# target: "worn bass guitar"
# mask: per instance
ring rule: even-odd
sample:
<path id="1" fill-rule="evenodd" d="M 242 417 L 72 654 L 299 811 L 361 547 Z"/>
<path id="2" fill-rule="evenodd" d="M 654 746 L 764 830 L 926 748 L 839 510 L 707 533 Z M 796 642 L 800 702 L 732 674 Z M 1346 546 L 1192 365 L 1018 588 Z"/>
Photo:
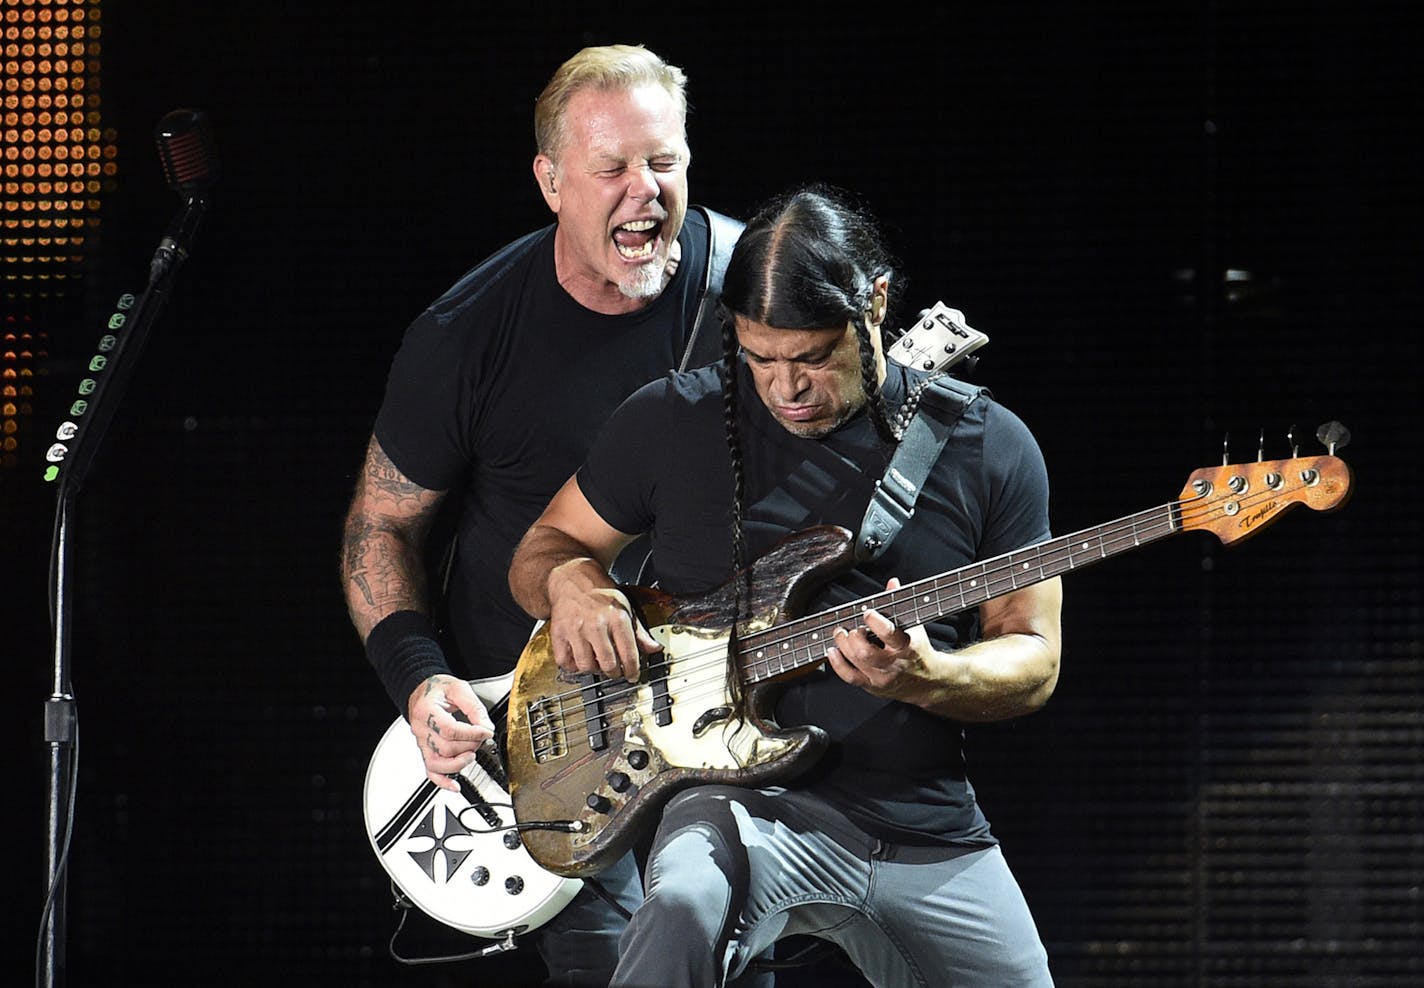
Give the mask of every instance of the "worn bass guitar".
<path id="1" fill-rule="evenodd" d="M 720 783 L 756 786 L 782 781 L 809 766 L 825 748 L 826 736 L 815 726 L 784 730 L 772 721 L 775 697 L 787 681 L 820 667 L 834 628 L 856 624 L 863 607 L 872 607 L 903 628 L 966 610 L 999 596 L 1183 531 L 1206 530 L 1228 544 L 1247 538 L 1298 503 L 1323 512 L 1341 507 L 1350 492 L 1351 473 L 1332 455 L 1203 468 L 1191 474 L 1177 499 L 1142 512 L 804 617 L 797 616 L 809 592 L 855 564 L 851 532 L 824 525 L 789 537 L 749 567 L 749 591 L 741 610 L 735 667 L 741 673 L 741 691 L 727 688 L 733 580 L 706 596 L 676 596 L 641 587 L 624 588 L 643 622 L 662 645 L 662 653 L 645 658 L 640 682 L 566 673 L 554 664 L 546 627 L 530 638 L 515 671 L 508 704 L 507 760 L 516 818 L 562 828 L 524 833 L 528 853 L 548 871 L 567 876 L 595 875 L 627 850 L 675 792 L 693 784 Z"/>

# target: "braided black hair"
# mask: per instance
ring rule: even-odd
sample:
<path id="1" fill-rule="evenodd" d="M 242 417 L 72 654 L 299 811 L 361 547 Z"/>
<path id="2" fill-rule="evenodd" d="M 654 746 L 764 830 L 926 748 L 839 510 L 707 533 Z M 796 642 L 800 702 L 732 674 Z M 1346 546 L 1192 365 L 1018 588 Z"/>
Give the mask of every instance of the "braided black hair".
<path id="1" fill-rule="evenodd" d="M 901 289 L 900 278 L 893 276 L 896 263 L 886 246 L 878 222 L 849 193 L 825 184 L 812 184 L 780 195 L 759 209 L 742 232 L 726 269 L 720 304 L 724 330 L 721 375 L 723 384 L 727 442 L 733 459 L 734 564 L 739 571 L 746 563 L 741 529 L 743 486 L 740 441 L 737 432 L 737 342 L 734 327 L 736 317 L 780 329 L 822 329 L 852 323 L 857 337 L 866 406 L 879 436 L 889 445 L 899 438 L 889 419 L 877 377 L 874 351 L 867 321 L 878 277 L 888 276 L 891 303 Z"/>
<path id="2" fill-rule="evenodd" d="M 734 589 L 731 656 L 735 656 L 736 628 L 745 592 L 746 548 L 743 527 L 745 482 L 738 424 L 738 346 L 734 322 L 738 318 L 780 329 L 823 329 L 852 323 L 856 334 L 868 414 L 883 442 L 892 446 L 899 438 L 888 417 L 877 374 L 875 354 L 867 321 L 878 277 L 889 276 L 890 303 L 903 288 L 876 219 L 848 193 L 822 183 L 789 191 L 765 204 L 746 224 L 726 268 L 720 304 L 723 327 L 723 352 L 719 372 L 723 386 L 726 439 L 733 467 L 732 548 L 737 585 Z M 894 309 L 888 303 L 885 318 Z"/>

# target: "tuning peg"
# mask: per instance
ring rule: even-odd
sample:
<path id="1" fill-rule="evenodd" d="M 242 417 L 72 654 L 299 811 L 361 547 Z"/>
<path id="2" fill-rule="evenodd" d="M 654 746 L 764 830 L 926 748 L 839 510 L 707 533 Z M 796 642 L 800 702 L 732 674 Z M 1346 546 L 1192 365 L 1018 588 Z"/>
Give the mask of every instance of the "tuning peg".
<path id="1" fill-rule="evenodd" d="M 1222 453 L 1222 465 L 1225 466 L 1230 464 L 1229 453 L 1229 432 L 1223 434 Z"/>
<path id="2" fill-rule="evenodd" d="M 1299 455 L 1299 441 L 1297 437 L 1297 432 L 1298 426 L 1292 423 L 1287 432 L 1287 439 L 1292 451 L 1292 458 L 1297 458 Z"/>
<path id="3" fill-rule="evenodd" d="M 1265 431 L 1263 427 L 1258 434 L 1258 449 L 1257 462 L 1264 462 Z"/>
<path id="4" fill-rule="evenodd" d="M 1342 424 L 1333 420 L 1320 426 L 1316 432 L 1316 437 L 1327 449 L 1330 455 L 1335 455 L 1336 451 L 1348 445 L 1351 437 L 1349 430 Z"/>

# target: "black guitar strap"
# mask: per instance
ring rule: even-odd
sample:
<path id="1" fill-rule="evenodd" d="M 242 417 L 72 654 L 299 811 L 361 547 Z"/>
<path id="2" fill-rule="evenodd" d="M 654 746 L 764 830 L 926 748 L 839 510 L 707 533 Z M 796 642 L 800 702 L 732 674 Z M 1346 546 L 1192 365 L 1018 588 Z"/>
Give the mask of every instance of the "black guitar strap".
<path id="1" fill-rule="evenodd" d="M 856 560 L 863 562 L 878 558 L 914 514 L 914 504 L 926 478 L 965 411 L 980 395 L 989 393 L 987 388 L 969 385 L 949 377 L 938 377 L 929 381 L 921 397 L 920 402 L 883 476 L 878 482 L 863 520 L 856 544 Z"/>
<path id="2" fill-rule="evenodd" d="M 702 206 L 693 206 L 705 215 L 710 230 L 709 259 L 701 290 L 701 302 L 681 361 L 677 369 L 683 371 L 707 365 L 719 359 L 721 355 L 720 335 L 714 328 L 716 307 L 721 293 L 723 278 L 731 252 L 743 229 L 745 223 Z"/>

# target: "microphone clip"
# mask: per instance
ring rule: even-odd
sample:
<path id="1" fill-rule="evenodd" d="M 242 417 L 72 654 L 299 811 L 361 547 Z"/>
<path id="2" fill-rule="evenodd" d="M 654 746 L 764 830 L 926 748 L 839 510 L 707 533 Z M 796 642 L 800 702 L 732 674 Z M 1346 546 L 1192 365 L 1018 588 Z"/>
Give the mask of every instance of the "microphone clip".
<path id="1" fill-rule="evenodd" d="M 207 207 L 206 199 L 200 195 L 195 195 L 187 200 L 168 226 L 150 262 L 149 283 L 150 288 L 171 276 L 180 264 L 187 259 L 191 245 Z"/>

